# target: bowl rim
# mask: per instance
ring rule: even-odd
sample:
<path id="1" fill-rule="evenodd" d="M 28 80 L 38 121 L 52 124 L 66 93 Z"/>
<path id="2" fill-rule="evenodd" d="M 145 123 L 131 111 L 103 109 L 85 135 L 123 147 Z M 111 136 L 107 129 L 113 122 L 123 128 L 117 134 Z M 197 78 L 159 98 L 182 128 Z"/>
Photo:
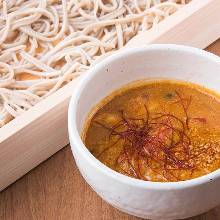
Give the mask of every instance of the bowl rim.
<path id="1" fill-rule="evenodd" d="M 77 148 L 77 149 L 86 160 L 92 165 L 93 169 L 96 169 L 109 177 L 113 178 L 116 181 L 129 185 L 135 186 L 140 188 L 160 190 L 175 190 L 187 188 L 192 187 L 214 181 L 215 179 L 220 178 L 220 169 L 219 169 L 203 176 L 188 180 L 184 181 L 172 182 L 154 182 L 141 180 L 126 176 L 111 169 L 102 163 L 91 154 L 84 144 L 77 129 L 76 122 L 77 103 L 82 92 L 86 87 L 88 82 L 102 69 L 104 69 L 107 64 L 111 64 L 114 60 L 140 52 L 158 51 L 158 52 L 167 50 L 172 51 L 180 51 L 184 53 L 190 53 L 194 56 L 200 56 L 213 62 L 215 62 L 220 65 L 220 59 L 218 56 L 206 51 L 196 48 L 188 46 L 173 44 L 153 44 L 144 46 L 129 48 L 124 49 L 106 58 L 102 61 L 93 67 L 84 75 L 79 77 L 80 79 L 73 93 L 69 104 L 68 115 L 68 128 L 69 136 L 74 147 L 70 143 L 72 152 L 73 152 L 73 148 Z"/>

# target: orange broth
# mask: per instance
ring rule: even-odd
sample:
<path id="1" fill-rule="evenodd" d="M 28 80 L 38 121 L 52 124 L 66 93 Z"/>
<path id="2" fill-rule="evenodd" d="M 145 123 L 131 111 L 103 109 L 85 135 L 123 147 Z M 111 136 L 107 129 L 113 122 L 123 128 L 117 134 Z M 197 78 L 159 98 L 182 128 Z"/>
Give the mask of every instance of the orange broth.
<path id="1" fill-rule="evenodd" d="M 166 182 L 182 181 L 192 179 L 212 172 L 220 168 L 220 99 L 218 95 L 211 91 L 198 85 L 177 81 L 160 80 L 135 83 L 129 85 L 115 92 L 103 100 L 89 116 L 84 128 L 82 137 L 86 146 L 93 155 L 104 164 L 110 168 L 118 172 L 131 177 L 147 181 Z"/>

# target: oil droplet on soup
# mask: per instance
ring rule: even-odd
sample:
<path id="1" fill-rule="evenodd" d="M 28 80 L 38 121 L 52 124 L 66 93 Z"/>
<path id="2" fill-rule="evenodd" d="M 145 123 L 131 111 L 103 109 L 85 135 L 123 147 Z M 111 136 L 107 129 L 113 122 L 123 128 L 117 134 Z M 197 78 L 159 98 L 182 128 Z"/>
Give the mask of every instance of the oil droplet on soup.
<path id="1" fill-rule="evenodd" d="M 181 82 L 160 80 L 162 81 L 147 82 L 128 86 L 114 93 L 102 101 L 94 114 L 90 115 L 83 132 L 83 139 L 86 146 L 95 157 L 107 166 L 116 171 L 131 177 L 147 181 L 168 182 L 188 180 L 210 173 L 220 168 L 220 100 L 217 94 L 197 85 Z"/>

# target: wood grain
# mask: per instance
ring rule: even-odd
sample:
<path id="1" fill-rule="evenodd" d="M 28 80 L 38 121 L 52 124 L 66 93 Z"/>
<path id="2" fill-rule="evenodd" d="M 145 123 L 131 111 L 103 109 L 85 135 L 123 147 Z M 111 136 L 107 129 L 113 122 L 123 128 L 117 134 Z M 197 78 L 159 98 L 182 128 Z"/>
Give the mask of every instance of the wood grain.
<path id="1" fill-rule="evenodd" d="M 136 220 L 140 219 L 120 212 L 109 205 L 97 196 L 85 182 L 77 169 L 70 150 L 69 145 L 53 156 L 16 182 L 0 193 L 0 219 L 3 220 L 54 220 L 58 219 L 63 220 L 110 220 L 114 219 L 119 220 Z M 220 220 L 220 206 L 200 216 L 189 219 L 191 220 Z M 206 49 L 213 52 L 218 55 L 220 55 L 220 40 L 219 40 Z"/>

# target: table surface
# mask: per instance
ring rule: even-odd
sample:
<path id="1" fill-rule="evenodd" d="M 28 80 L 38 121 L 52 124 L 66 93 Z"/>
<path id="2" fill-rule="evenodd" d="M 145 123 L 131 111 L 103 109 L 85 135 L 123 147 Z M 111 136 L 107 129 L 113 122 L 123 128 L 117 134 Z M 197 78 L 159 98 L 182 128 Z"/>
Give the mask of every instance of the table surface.
<path id="1" fill-rule="evenodd" d="M 51 220 L 59 219 L 90 220 L 108 220 L 112 219 L 123 220 L 138 220 L 138 218 L 124 214 L 109 205 L 96 195 L 86 183 L 80 175 L 72 156 L 71 151 L 69 146 L 67 146 L 16 182 L 0 193 L 0 220 L 29 220 L 33 219 L 40 220 L 44 219 Z M 200 216 L 190 218 L 190 220 L 220 220 L 220 206 Z M 220 56 L 220 39 L 206 49 Z"/>

